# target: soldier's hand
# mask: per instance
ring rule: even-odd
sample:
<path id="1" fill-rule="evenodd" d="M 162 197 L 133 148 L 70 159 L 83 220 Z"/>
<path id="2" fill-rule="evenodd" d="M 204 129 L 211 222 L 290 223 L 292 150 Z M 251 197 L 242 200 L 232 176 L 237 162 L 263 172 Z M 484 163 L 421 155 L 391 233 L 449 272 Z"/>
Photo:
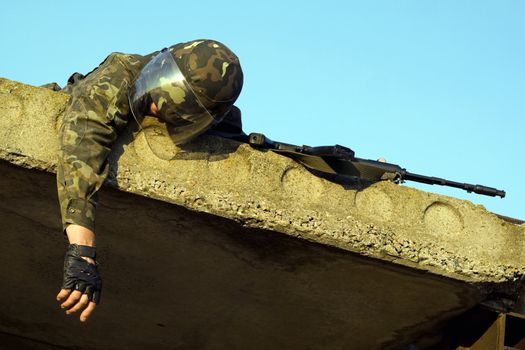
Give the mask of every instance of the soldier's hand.
<path id="1" fill-rule="evenodd" d="M 64 276 L 62 288 L 57 296 L 57 300 L 62 302 L 61 307 L 66 310 L 68 315 L 81 310 L 80 321 L 85 322 L 93 311 L 100 300 L 102 285 L 101 279 L 95 259 L 95 248 L 93 247 L 74 244 L 70 244 L 66 253 L 64 264 Z"/>

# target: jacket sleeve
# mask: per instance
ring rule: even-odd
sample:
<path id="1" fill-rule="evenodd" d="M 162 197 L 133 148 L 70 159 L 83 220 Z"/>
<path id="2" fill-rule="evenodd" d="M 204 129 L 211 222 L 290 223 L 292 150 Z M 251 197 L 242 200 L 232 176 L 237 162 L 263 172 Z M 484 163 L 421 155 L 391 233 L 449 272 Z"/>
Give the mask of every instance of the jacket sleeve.
<path id="1" fill-rule="evenodd" d="M 113 53 L 96 69 L 77 83 L 69 90 L 71 94 L 70 102 L 59 130 L 59 146 L 57 172 L 57 186 L 61 212 L 63 228 L 70 224 L 76 224 L 95 231 L 95 212 L 97 204 L 97 193 L 108 174 L 108 168 L 107 159 L 118 132 L 127 123 L 129 112 L 129 106 L 127 100 L 127 93 L 132 75 L 125 62 L 126 55 Z"/>

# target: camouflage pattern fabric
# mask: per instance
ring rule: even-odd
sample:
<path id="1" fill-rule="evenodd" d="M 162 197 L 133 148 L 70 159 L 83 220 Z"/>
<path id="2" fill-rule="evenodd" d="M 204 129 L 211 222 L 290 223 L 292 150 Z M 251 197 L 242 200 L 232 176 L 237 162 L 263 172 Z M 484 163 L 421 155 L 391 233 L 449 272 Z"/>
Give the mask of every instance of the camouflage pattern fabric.
<path id="1" fill-rule="evenodd" d="M 74 84 L 69 84 L 63 91 L 70 94 L 70 101 L 59 131 L 59 146 L 57 176 L 57 186 L 64 228 L 69 224 L 78 224 L 94 231 L 95 211 L 97 200 L 96 194 L 102 185 L 108 173 L 107 157 L 117 136 L 118 129 L 123 127 L 127 124 L 129 111 L 127 100 L 127 89 L 134 76 L 140 71 L 144 61 L 139 55 L 126 55 L 112 52 L 98 68 Z"/>
<path id="2" fill-rule="evenodd" d="M 238 57 L 228 48 L 221 43 L 211 40 L 198 40 L 187 44 L 189 43 L 175 45 L 169 48 L 169 50 L 186 79 L 201 102 L 208 111 L 213 115 L 224 113 L 230 108 L 238 97 L 242 89 L 243 81 L 243 74 Z M 184 112 L 188 113 L 192 112 L 191 106 L 182 106 Z M 167 103 L 166 108 L 173 108 L 174 103 Z"/>
<path id="3" fill-rule="evenodd" d="M 112 53 L 96 69 L 80 79 L 74 79 L 61 91 L 71 95 L 59 133 L 59 145 L 57 175 L 57 186 L 64 231 L 68 224 L 76 224 L 95 231 L 95 214 L 97 203 L 97 194 L 108 174 L 107 158 L 118 135 L 132 118 L 127 96 L 130 85 L 143 67 L 157 52 L 146 56 L 118 53 Z M 214 128 L 228 132 L 242 130 L 240 112 L 237 108 L 233 108 L 221 124 Z"/>

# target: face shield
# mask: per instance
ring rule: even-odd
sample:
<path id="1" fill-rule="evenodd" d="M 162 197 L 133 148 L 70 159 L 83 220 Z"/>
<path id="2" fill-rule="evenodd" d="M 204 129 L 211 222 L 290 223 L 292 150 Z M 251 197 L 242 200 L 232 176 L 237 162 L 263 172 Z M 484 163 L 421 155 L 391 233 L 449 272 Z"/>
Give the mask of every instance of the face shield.
<path id="1" fill-rule="evenodd" d="M 203 105 L 181 71 L 168 49 L 164 49 L 145 65 L 131 87 L 128 96 L 132 114 L 144 131 L 151 149 L 165 146 L 154 145 L 159 137 L 168 137 L 174 145 L 182 144 L 199 135 L 221 120 L 227 111 L 223 111 L 213 114 Z M 165 123 L 159 123 L 155 126 L 151 126 L 151 106 L 153 102 L 157 108 L 156 118 Z M 143 126 L 149 126 L 147 131 Z M 149 119 L 147 123 L 143 122 Z"/>

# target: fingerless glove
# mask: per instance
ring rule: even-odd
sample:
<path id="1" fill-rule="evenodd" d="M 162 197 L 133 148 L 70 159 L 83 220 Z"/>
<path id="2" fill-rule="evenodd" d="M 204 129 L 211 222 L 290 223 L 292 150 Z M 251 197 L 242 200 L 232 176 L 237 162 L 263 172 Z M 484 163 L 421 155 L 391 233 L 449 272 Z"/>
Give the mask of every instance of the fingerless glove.
<path id="1" fill-rule="evenodd" d="M 94 247 L 74 244 L 70 244 L 65 255 L 63 283 L 62 288 L 66 289 L 77 290 L 88 296 L 89 300 L 98 304 L 100 300 L 102 285 L 102 281 L 98 269 L 98 263 L 92 264 L 82 258 L 83 257 L 89 257 L 96 261 L 96 248 Z"/>

